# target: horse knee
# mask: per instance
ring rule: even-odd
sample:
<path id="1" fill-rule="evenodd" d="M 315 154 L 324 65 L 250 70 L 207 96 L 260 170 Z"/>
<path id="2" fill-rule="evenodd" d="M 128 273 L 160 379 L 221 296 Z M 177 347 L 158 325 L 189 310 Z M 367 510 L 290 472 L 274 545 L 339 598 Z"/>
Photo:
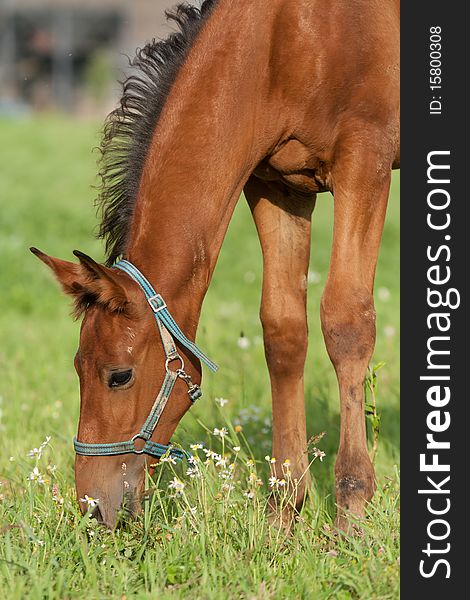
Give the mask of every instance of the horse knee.
<path id="1" fill-rule="evenodd" d="M 275 375 L 278 370 L 282 374 L 303 372 L 307 350 L 308 340 L 308 331 L 305 310 L 302 310 L 302 314 L 296 315 L 290 312 L 269 310 L 264 306 L 260 314 L 263 331 L 266 358 L 270 372 Z"/>
<path id="2" fill-rule="evenodd" d="M 346 362 L 353 361 L 368 364 L 374 348 L 376 331 L 375 326 L 375 312 L 372 294 L 361 290 L 343 288 L 339 285 L 325 290 L 321 303 L 321 319 L 324 338 L 328 353 L 335 367 L 339 367 Z"/>

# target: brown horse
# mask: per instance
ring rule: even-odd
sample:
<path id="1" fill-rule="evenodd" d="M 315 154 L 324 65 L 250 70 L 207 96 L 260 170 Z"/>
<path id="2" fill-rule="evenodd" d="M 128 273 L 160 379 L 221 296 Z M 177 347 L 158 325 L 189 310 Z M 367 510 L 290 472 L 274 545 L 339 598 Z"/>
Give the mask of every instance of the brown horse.
<path id="1" fill-rule="evenodd" d="M 138 267 L 162 295 L 184 333 L 194 340 L 202 304 L 232 212 L 243 190 L 251 208 L 265 258 L 261 311 L 266 357 L 271 380 L 273 411 L 273 454 L 280 462 L 289 457 L 298 477 L 307 468 L 303 373 L 307 347 L 306 280 L 309 259 L 311 217 L 317 193 L 328 191 L 334 193 L 334 236 L 329 273 L 322 298 L 321 316 L 324 339 L 338 378 L 341 407 L 340 445 L 335 469 L 339 524 L 346 526 L 345 509 L 361 516 L 375 489 L 374 471 L 367 452 L 362 383 L 375 343 L 373 283 L 392 170 L 399 162 L 399 0 L 332 0 L 326 3 L 318 0 L 206 0 L 200 9 L 180 4 L 171 16 L 179 28 L 168 40 L 150 43 L 137 53 L 134 73 L 126 80 L 120 106 L 108 116 L 103 143 L 101 236 L 107 240 L 107 267 L 77 252 L 80 263 L 65 262 L 32 249 L 54 272 L 65 291 L 75 299 L 75 315 L 84 314 L 75 366 L 80 379 L 81 403 L 78 438 L 87 444 L 128 440 L 146 419 L 164 375 L 165 356 L 155 329 L 155 319 L 140 288 L 127 274 L 110 267 L 121 256 Z M 101 499 L 96 517 L 113 527 L 123 500 L 121 465 L 125 459 L 133 510 L 138 510 L 146 462 L 144 454 L 119 456 L 77 456 L 75 470 L 78 498 L 87 494 Z M 151 439 L 167 445 L 178 423 L 191 404 L 183 381 L 178 381 Z M 200 362 L 182 347 L 187 372 L 197 384 L 201 378 Z M 297 506 L 302 503 L 304 487 L 298 491 Z"/>

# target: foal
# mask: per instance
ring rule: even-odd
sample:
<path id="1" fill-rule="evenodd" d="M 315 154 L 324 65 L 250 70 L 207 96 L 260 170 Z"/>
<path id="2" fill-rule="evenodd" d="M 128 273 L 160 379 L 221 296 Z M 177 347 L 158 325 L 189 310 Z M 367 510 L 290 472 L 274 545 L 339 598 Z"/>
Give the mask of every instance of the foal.
<path id="1" fill-rule="evenodd" d="M 200 9 L 181 4 L 171 16 L 180 29 L 166 41 L 150 43 L 137 53 L 134 73 L 126 80 L 120 106 L 108 116 L 103 143 L 102 236 L 107 240 L 107 267 L 78 252 L 79 265 L 34 252 L 52 269 L 65 291 L 75 299 L 75 315 L 84 315 L 75 365 L 80 379 L 81 402 L 78 438 L 84 446 L 127 440 L 137 432 L 148 415 L 165 374 L 165 354 L 155 328 L 155 318 L 138 284 L 125 272 L 111 267 L 120 256 L 139 268 L 163 298 L 185 335 L 194 340 L 202 304 L 232 212 L 243 190 L 251 208 L 262 247 L 264 267 L 261 318 L 273 400 L 273 453 L 279 464 L 289 457 L 295 479 L 307 469 L 303 374 L 307 347 L 306 289 L 310 244 L 310 225 L 317 192 L 334 193 L 334 231 L 330 267 L 321 305 L 321 318 L 326 347 L 337 374 L 341 407 L 340 445 L 335 470 L 339 525 L 346 527 L 345 509 L 361 516 L 375 489 L 374 471 L 367 452 L 362 383 L 375 341 L 373 283 L 392 170 L 399 162 L 399 0 L 370 1 L 270 0 L 245 1 L 206 0 Z M 124 456 L 77 456 L 75 469 L 78 498 L 87 494 L 101 499 L 96 516 L 112 527 L 123 499 L 120 464 L 127 463 L 128 505 L 136 511 L 144 479 L 145 454 L 128 454 Z M 152 441 L 166 445 L 190 403 L 185 383 L 180 378 L 152 434 Z M 201 381 L 200 361 L 183 346 L 177 346 L 193 384 Z M 295 503 L 301 505 L 305 488 L 304 478 Z"/>

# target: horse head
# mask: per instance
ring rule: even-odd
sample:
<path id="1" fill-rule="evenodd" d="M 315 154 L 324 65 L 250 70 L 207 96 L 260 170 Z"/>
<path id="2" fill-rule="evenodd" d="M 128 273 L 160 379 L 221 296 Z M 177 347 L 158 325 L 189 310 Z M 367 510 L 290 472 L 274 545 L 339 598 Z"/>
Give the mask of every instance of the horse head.
<path id="1" fill-rule="evenodd" d="M 109 527 L 115 526 L 121 509 L 132 515 L 140 511 L 140 497 L 144 486 L 146 467 L 151 473 L 159 453 L 142 453 L 145 436 L 137 435 L 148 418 L 165 376 L 165 363 L 168 368 L 168 357 L 158 335 L 154 316 L 139 285 L 123 271 L 99 264 L 81 252 L 74 251 L 79 260 L 78 264 L 49 256 L 32 247 L 32 252 L 51 269 L 64 290 L 74 301 L 73 315 L 77 318 L 83 316 L 79 344 L 74 363 L 80 382 L 80 414 L 76 447 L 75 475 L 77 495 L 83 514 L 92 506 L 94 516 Z M 162 454 L 179 421 L 192 403 L 184 391 L 183 382 L 176 383 L 175 390 L 158 423 L 148 437 L 153 448 L 162 448 Z M 94 452 L 107 445 L 118 452 Z M 132 443 L 133 450 L 126 452 L 126 444 Z"/>

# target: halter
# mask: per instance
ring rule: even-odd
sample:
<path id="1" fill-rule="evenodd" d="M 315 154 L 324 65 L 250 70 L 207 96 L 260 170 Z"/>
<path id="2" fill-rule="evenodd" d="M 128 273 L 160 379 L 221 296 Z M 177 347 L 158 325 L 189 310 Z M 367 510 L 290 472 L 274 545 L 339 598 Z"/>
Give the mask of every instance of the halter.
<path id="1" fill-rule="evenodd" d="M 135 281 L 141 287 L 152 310 L 157 324 L 166 357 L 165 366 L 166 373 L 162 385 L 148 416 L 140 431 L 128 441 L 104 443 L 89 443 L 81 442 L 74 438 L 74 444 L 75 452 L 80 455 L 91 456 L 118 455 L 131 453 L 138 454 L 147 454 L 154 457 L 159 458 L 168 453 L 175 458 L 181 460 L 185 453 L 169 444 L 163 445 L 150 440 L 178 377 L 187 384 L 189 399 L 194 403 L 202 394 L 200 387 L 192 382 L 191 377 L 184 370 L 184 362 L 177 350 L 174 337 L 195 356 L 207 365 L 211 371 L 215 372 L 218 367 L 191 341 L 186 337 L 172 317 L 162 296 L 156 292 L 144 275 L 131 263 L 122 259 L 113 266 L 123 271 Z M 180 367 L 174 371 L 169 368 L 170 363 L 176 360 L 180 361 Z M 135 444 L 137 439 L 143 440 L 145 445 L 139 450 Z"/>

